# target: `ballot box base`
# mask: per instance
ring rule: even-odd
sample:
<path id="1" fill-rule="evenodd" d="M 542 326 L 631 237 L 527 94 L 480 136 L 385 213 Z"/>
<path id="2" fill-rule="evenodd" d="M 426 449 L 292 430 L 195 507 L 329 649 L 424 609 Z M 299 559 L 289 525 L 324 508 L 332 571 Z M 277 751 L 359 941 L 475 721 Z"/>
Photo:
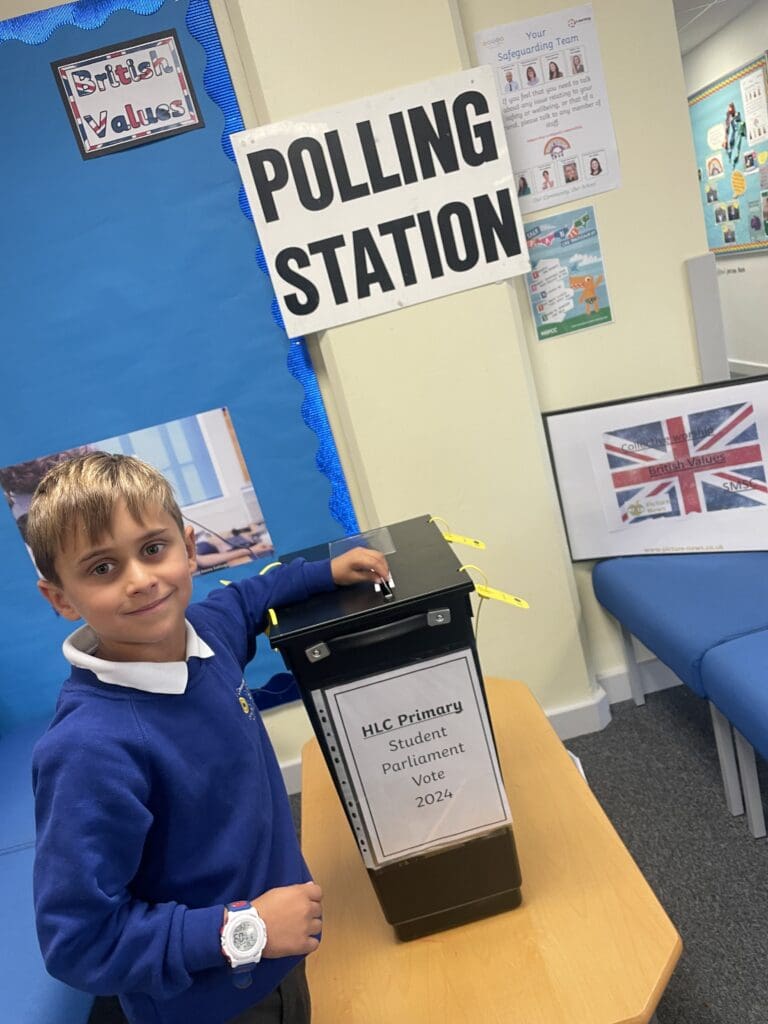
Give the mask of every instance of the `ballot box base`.
<path id="1" fill-rule="evenodd" d="M 507 911 L 517 908 L 522 903 L 522 890 L 518 888 L 505 893 L 499 893 L 465 906 L 441 911 L 426 917 L 393 925 L 396 937 L 402 941 L 410 941 Z"/>
<path id="2" fill-rule="evenodd" d="M 448 848 L 367 871 L 385 916 L 400 940 L 407 941 L 516 908 L 522 901 L 520 868 L 511 828 L 504 828 Z"/>

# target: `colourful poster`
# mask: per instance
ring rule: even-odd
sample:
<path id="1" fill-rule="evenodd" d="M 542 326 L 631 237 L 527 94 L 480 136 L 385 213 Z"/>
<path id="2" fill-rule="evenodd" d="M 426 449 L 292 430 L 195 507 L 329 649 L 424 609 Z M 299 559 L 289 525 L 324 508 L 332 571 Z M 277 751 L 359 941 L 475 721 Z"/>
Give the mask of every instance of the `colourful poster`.
<path id="1" fill-rule="evenodd" d="M 478 63 L 494 68 L 509 151 L 516 178 L 517 196 L 524 215 L 620 187 L 618 153 L 608 101 L 594 15 L 591 4 L 587 4 L 476 32 L 475 43 Z"/>
<path id="2" fill-rule="evenodd" d="M 755 410 L 752 401 L 718 403 L 715 396 L 708 407 L 695 411 L 686 410 L 645 423 L 615 426 L 603 433 L 602 453 L 595 452 L 597 462 L 596 477 L 601 477 L 606 465 L 612 482 L 602 489 L 609 530 L 621 530 L 652 519 L 678 519 L 694 514 L 763 508 L 768 504 L 768 490 Z"/>
<path id="3" fill-rule="evenodd" d="M 611 322 L 613 318 L 610 306 L 598 233 L 593 206 L 583 208 L 527 223 L 525 233 L 531 264 L 531 272 L 526 275 L 530 301 L 538 339 L 545 340 L 587 328 Z"/>
<path id="4" fill-rule="evenodd" d="M 645 554 L 764 550 L 768 547 L 768 479 L 765 441 L 768 436 L 768 376 L 687 389 L 545 414 L 545 425 L 573 560 Z"/>
<path id="5" fill-rule="evenodd" d="M 162 34 L 138 38 L 95 51 L 53 62 L 52 67 L 83 158 L 99 156 L 199 128 L 204 125 L 176 33 L 172 30 Z"/>
<path id="6" fill-rule="evenodd" d="M 688 101 L 696 156 L 700 195 L 704 212 L 709 250 L 718 253 L 753 251 L 768 248 L 768 77 L 766 55 L 764 54 L 691 95 Z"/>

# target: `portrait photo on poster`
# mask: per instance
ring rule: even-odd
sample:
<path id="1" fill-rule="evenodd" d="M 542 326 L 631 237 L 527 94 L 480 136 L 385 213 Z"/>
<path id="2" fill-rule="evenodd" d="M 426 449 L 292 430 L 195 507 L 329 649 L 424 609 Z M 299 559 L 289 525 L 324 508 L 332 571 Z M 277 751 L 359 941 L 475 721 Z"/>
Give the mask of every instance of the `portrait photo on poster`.
<path id="1" fill-rule="evenodd" d="M 193 527 L 198 573 L 233 565 L 239 565 L 274 554 L 273 544 L 227 408 L 219 408 L 54 453 L 0 469 L 0 485 L 25 545 L 27 513 L 36 487 L 47 471 L 57 464 L 92 451 L 135 456 L 161 472 L 171 485 L 185 524 Z"/>
<path id="2" fill-rule="evenodd" d="M 768 376 L 678 390 L 544 414 L 544 424 L 572 558 L 578 560 L 627 555 L 719 551 L 764 550 L 768 544 L 768 482 L 765 471 L 768 452 Z"/>

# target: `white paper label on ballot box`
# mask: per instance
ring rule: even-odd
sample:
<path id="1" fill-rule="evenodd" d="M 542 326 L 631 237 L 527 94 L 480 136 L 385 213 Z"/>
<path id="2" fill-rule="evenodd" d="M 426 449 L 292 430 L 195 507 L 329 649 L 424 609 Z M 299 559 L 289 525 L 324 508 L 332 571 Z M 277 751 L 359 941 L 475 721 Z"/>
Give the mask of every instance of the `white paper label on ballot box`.
<path id="1" fill-rule="evenodd" d="M 355 824 L 358 841 L 366 863 L 372 867 L 462 841 L 512 821 L 474 659 L 469 649 L 315 692 L 314 698 L 333 755 L 334 737 L 344 761 L 334 765 Z"/>

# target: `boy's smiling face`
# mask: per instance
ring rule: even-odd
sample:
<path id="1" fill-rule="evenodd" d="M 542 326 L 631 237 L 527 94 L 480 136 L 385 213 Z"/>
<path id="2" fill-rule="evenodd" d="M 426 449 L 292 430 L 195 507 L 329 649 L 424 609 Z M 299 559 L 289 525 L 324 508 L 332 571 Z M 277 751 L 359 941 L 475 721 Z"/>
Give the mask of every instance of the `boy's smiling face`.
<path id="1" fill-rule="evenodd" d="M 159 662 L 184 660 L 186 648 L 185 612 L 192 594 L 191 576 L 196 567 L 193 530 L 188 526 L 182 536 L 174 519 L 159 507 L 146 508 L 141 523 L 134 519 L 121 498 L 115 504 L 109 531 L 93 543 L 82 530 L 76 530 L 54 561 L 61 585 L 39 581 L 39 588 L 58 613 L 72 621 L 83 618 L 100 638 L 96 656 L 111 661 L 144 661 Z"/>

